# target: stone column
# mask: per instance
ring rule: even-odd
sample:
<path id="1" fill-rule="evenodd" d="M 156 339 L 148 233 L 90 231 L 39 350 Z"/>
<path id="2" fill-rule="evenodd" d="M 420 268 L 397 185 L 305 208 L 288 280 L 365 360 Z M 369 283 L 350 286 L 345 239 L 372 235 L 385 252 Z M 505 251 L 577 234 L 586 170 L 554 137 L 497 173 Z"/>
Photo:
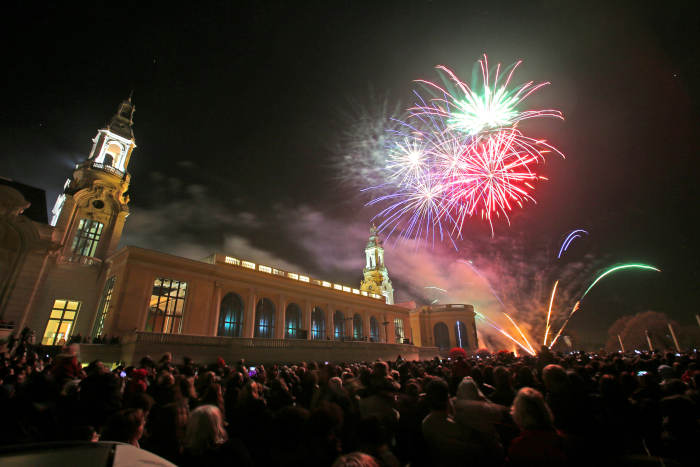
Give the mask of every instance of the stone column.
<path id="1" fill-rule="evenodd" d="M 249 291 L 245 308 L 245 316 L 243 326 L 243 337 L 251 338 L 254 336 L 255 314 L 255 310 L 257 302 L 257 295 L 255 289 L 249 289 Z"/>
<path id="2" fill-rule="evenodd" d="M 220 317 L 222 296 L 222 286 L 223 284 L 219 281 L 215 281 L 214 286 L 212 309 L 209 315 L 214 317 L 213 323 L 211 323 L 211 336 L 217 336 L 218 326 L 219 321 Z"/>
<path id="3" fill-rule="evenodd" d="M 355 336 L 355 323 L 354 318 L 355 312 L 351 309 L 346 310 L 346 326 L 345 333 L 347 337 L 352 340 Z"/>
<path id="4" fill-rule="evenodd" d="M 307 340 L 311 340 L 311 314 L 313 308 L 311 302 L 305 300 L 303 304 L 302 317 L 302 328 L 306 330 L 307 334 Z"/>
<path id="5" fill-rule="evenodd" d="M 370 323 L 371 315 L 365 311 L 361 313 L 362 318 L 363 338 L 365 338 L 369 343 L 370 333 Z"/>
<path id="6" fill-rule="evenodd" d="M 333 307 L 330 303 L 326 303 L 326 327 L 325 325 L 326 332 L 326 339 L 334 339 L 334 326 L 333 317 L 334 311 Z"/>
<path id="7" fill-rule="evenodd" d="M 279 339 L 285 339 L 286 317 L 286 298 L 282 293 L 278 297 L 279 306 L 275 318 L 275 337 Z"/>

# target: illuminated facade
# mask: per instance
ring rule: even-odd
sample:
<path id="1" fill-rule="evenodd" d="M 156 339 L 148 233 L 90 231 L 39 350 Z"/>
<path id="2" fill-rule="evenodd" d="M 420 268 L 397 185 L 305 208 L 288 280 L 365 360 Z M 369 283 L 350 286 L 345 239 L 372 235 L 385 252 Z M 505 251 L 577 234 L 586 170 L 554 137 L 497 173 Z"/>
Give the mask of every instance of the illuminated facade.
<path id="1" fill-rule="evenodd" d="M 121 104 L 107 126 L 98 131 L 87 159 L 76 167 L 53 208 L 51 221 L 32 220 L 21 214 L 31 204 L 14 188 L 0 185 L 0 320 L 35 329 L 38 341 L 45 345 L 62 345 L 72 337 L 91 338 L 120 336 L 122 343 L 117 346 L 99 346 L 81 345 L 84 359 L 94 358 L 133 361 L 142 354 L 176 349 L 206 359 L 218 355 L 256 359 L 356 359 L 395 358 L 398 353 L 413 358 L 428 358 L 437 351 L 436 339 L 428 331 L 438 311 L 394 305 L 393 290 L 384 261 L 384 250 L 376 228 L 372 226 L 365 252 L 366 262 L 360 288 L 344 285 L 240 258 L 216 254 L 199 262 L 132 246 L 115 251 L 128 215 L 129 161 L 136 146 L 132 127 L 134 108 L 130 98 Z M 476 349 L 473 310 L 454 308 L 442 316 L 467 324 L 462 334 L 475 337 L 451 340 L 467 348 Z M 109 347 L 109 354 L 99 354 Z"/>

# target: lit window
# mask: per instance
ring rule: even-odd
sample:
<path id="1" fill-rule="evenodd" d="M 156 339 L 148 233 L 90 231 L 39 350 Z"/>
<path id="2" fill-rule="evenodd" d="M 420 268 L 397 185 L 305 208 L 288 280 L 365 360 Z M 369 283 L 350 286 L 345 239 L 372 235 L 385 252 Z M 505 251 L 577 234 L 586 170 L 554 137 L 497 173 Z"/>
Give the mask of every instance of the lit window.
<path id="1" fill-rule="evenodd" d="M 294 303 L 287 306 L 285 316 L 286 314 L 286 323 L 285 330 L 286 334 L 285 337 L 288 338 L 295 339 L 299 337 L 299 330 L 301 322 L 301 310 L 299 306 Z"/>
<path id="2" fill-rule="evenodd" d="M 299 279 L 299 281 L 306 282 L 308 283 L 310 280 L 311 279 L 307 276 L 301 276 L 300 274 Z"/>
<path id="3" fill-rule="evenodd" d="M 42 345 L 52 346 L 55 345 L 63 345 L 67 343 L 70 337 L 81 303 L 79 301 L 63 299 L 57 299 L 54 302 L 42 341 Z"/>
<path id="4" fill-rule="evenodd" d="M 397 318 L 395 318 L 394 321 L 395 332 L 396 342 L 398 343 L 402 343 L 405 336 L 404 334 L 403 319 Z"/>
<path id="5" fill-rule="evenodd" d="M 351 288 L 347 286 L 343 286 L 342 289 L 345 292 L 351 292 Z"/>
<path id="6" fill-rule="evenodd" d="M 225 259 L 225 263 L 239 266 L 241 264 L 240 260 L 237 259 L 232 257 L 226 256 Z"/>
<path id="7" fill-rule="evenodd" d="M 273 303 L 268 298 L 264 298 L 259 300 L 256 307 L 255 328 L 254 337 L 270 338 L 274 338 L 274 318 L 275 308 Z"/>
<path id="8" fill-rule="evenodd" d="M 256 264 L 248 261 L 242 261 L 241 264 L 242 266 L 250 269 L 254 269 L 256 268 Z"/>
<path id="9" fill-rule="evenodd" d="M 368 292 L 366 291 L 361 291 L 361 295 L 366 296 L 368 296 Z"/>
<path id="10" fill-rule="evenodd" d="M 345 335 L 345 321 L 344 314 L 339 310 L 334 313 L 333 319 L 334 321 L 334 338 L 337 340 L 342 339 Z"/>
<path id="11" fill-rule="evenodd" d="M 342 290 L 342 285 L 338 284 L 334 284 L 333 287 L 336 290 Z"/>
<path id="12" fill-rule="evenodd" d="M 148 311 L 148 316 L 146 327 L 146 332 L 165 333 L 180 333 L 182 330 L 182 324 L 187 286 L 186 282 L 169 279 L 157 278 L 154 283 Z"/>
<path id="13" fill-rule="evenodd" d="M 75 257 L 79 257 L 83 256 L 88 257 L 93 257 L 95 253 L 103 228 L 103 224 L 94 220 L 86 219 L 81 219 L 72 246 L 72 252 Z"/>
<path id="14" fill-rule="evenodd" d="M 276 269 L 273 268 L 272 272 L 274 275 L 285 276 L 285 272 L 280 270 Z"/>
<path id="15" fill-rule="evenodd" d="M 330 282 L 324 281 L 322 283 L 323 288 L 324 287 L 331 287 L 332 284 Z"/>
<path id="16" fill-rule="evenodd" d="M 317 340 L 321 340 L 325 339 L 325 314 L 323 310 L 318 307 L 314 307 L 311 317 L 311 335 L 312 339 Z"/>
<path id="17" fill-rule="evenodd" d="M 259 265 L 259 270 L 266 273 L 272 273 L 272 268 L 267 266 L 261 265 Z"/>
<path id="18" fill-rule="evenodd" d="M 236 293 L 228 293 L 222 300 L 220 306 L 220 312 L 218 332 L 217 336 L 236 337 L 240 337 L 242 333 L 243 303 L 242 299 Z"/>
<path id="19" fill-rule="evenodd" d="M 288 273 L 287 276 L 288 277 L 295 280 L 298 280 L 299 276 L 297 274 L 293 273 Z"/>
<path id="20" fill-rule="evenodd" d="M 363 327 L 362 319 L 361 315 L 357 314 L 355 314 L 353 320 L 353 335 L 354 339 L 359 340 L 363 338 L 363 334 L 362 325 Z"/>
<path id="21" fill-rule="evenodd" d="M 380 338 L 379 333 L 379 326 L 378 322 L 375 317 L 371 317 L 370 320 L 370 340 L 373 342 L 379 342 Z"/>
<path id="22" fill-rule="evenodd" d="M 96 320 L 93 327 L 92 337 L 97 337 L 103 335 L 105 321 L 108 314 L 112 296 L 112 293 L 116 277 L 112 276 L 106 281 L 105 285 L 98 309 Z"/>
<path id="23" fill-rule="evenodd" d="M 360 291 L 357 289 L 352 289 L 352 293 L 355 294 L 360 294 Z"/>

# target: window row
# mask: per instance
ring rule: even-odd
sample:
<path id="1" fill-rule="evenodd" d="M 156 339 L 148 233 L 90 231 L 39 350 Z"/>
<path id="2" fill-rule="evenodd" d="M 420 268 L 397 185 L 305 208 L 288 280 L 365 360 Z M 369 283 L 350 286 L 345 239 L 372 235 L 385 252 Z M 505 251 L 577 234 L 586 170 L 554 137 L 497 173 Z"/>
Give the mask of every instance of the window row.
<path id="1" fill-rule="evenodd" d="M 307 339 L 306 333 L 310 331 L 310 337 L 314 340 L 326 340 L 326 316 L 324 310 L 319 307 L 313 307 L 311 314 L 311 330 L 302 329 L 302 309 L 295 303 L 291 303 L 286 306 L 285 312 L 284 337 L 291 339 Z M 221 303 L 217 336 L 238 337 L 243 336 L 243 327 L 244 305 L 240 296 L 234 293 L 229 293 L 223 298 Z M 271 338 L 275 336 L 275 304 L 267 298 L 261 298 L 256 305 L 255 314 L 254 337 Z M 346 318 L 342 311 L 336 311 L 333 316 L 334 339 L 353 339 L 360 340 L 364 338 L 362 317 L 358 314 Z M 379 325 L 375 317 L 370 317 L 370 340 L 376 342 L 380 340 Z M 352 320 L 352 327 L 345 324 Z"/>
<path id="2" fill-rule="evenodd" d="M 185 302 L 187 291 L 187 282 L 163 278 L 156 278 L 153 285 L 146 318 L 145 331 L 157 333 L 182 333 Z M 331 338 L 338 340 L 350 339 L 361 340 L 365 338 L 363 328 L 363 318 L 359 313 L 347 318 L 342 311 L 336 311 L 333 315 L 333 336 L 326 336 L 326 314 L 321 307 L 312 308 L 310 329 L 302 329 L 302 309 L 295 303 L 289 303 L 285 311 L 284 337 L 291 339 L 306 339 L 309 332 L 311 339 L 320 340 Z M 42 345 L 62 345 L 68 341 L 80 307 L 80 301 L 65 299 L 58 299 L 54 302 L 42 341 Z M 244 304 L 240 296 L 234 293 L 229 293 L 221 300 L 217 336 L 239 337 L 243 335 Z M 255 314 L 254 337 L 271 338 L 275 336 L 276 316 L 274 303 L 266 298 L 262 298 L 256 303 Z M 112 276 L 106 281 L 98 307 L 91 335 L 97 337 L 103 335 L 109 311 L 116 277 Z M 381 339 L 379 323 L 375 317 L 370 317 L 368 340 L 378 343 Z M 397 317 L 394 321 L 396 342 L 403 342 L 404 336 L 403 320 Z M 389 322 L 382 322 L 385 327 Z"/>

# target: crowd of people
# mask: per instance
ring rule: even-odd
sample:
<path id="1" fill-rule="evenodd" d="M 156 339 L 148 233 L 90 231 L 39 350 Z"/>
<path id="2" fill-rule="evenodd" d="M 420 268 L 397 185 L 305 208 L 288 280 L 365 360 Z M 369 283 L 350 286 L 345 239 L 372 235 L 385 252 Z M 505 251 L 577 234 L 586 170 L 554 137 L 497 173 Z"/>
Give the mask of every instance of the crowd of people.
<path id="1" fill-rule="evenodd" d="M 551 353 L 545 348 L 536 356 L 517 356 L 507 352 L 422 361 L 333 362 L 329 363 L 303 362 L 254 366 L 242 360 L 230 364 L 221 359 L 205 366 L 185 357 L 177 362 L 169 352 L 156 360 L 146 355 L 137 365 L 109 367 L 97 360 L 82 368 L 71 345 L 54 357 L 37 353 L 37 348 L 19 339 L 7 346 L 0 362 L 0 445 L 63 440 L 116 441 L 133 444 L 181 465 L 397 466 L 508 465 L 696 465 L 696 444 L 699 439 L 700 372 L 696 352 L 631 354 Z"/>

